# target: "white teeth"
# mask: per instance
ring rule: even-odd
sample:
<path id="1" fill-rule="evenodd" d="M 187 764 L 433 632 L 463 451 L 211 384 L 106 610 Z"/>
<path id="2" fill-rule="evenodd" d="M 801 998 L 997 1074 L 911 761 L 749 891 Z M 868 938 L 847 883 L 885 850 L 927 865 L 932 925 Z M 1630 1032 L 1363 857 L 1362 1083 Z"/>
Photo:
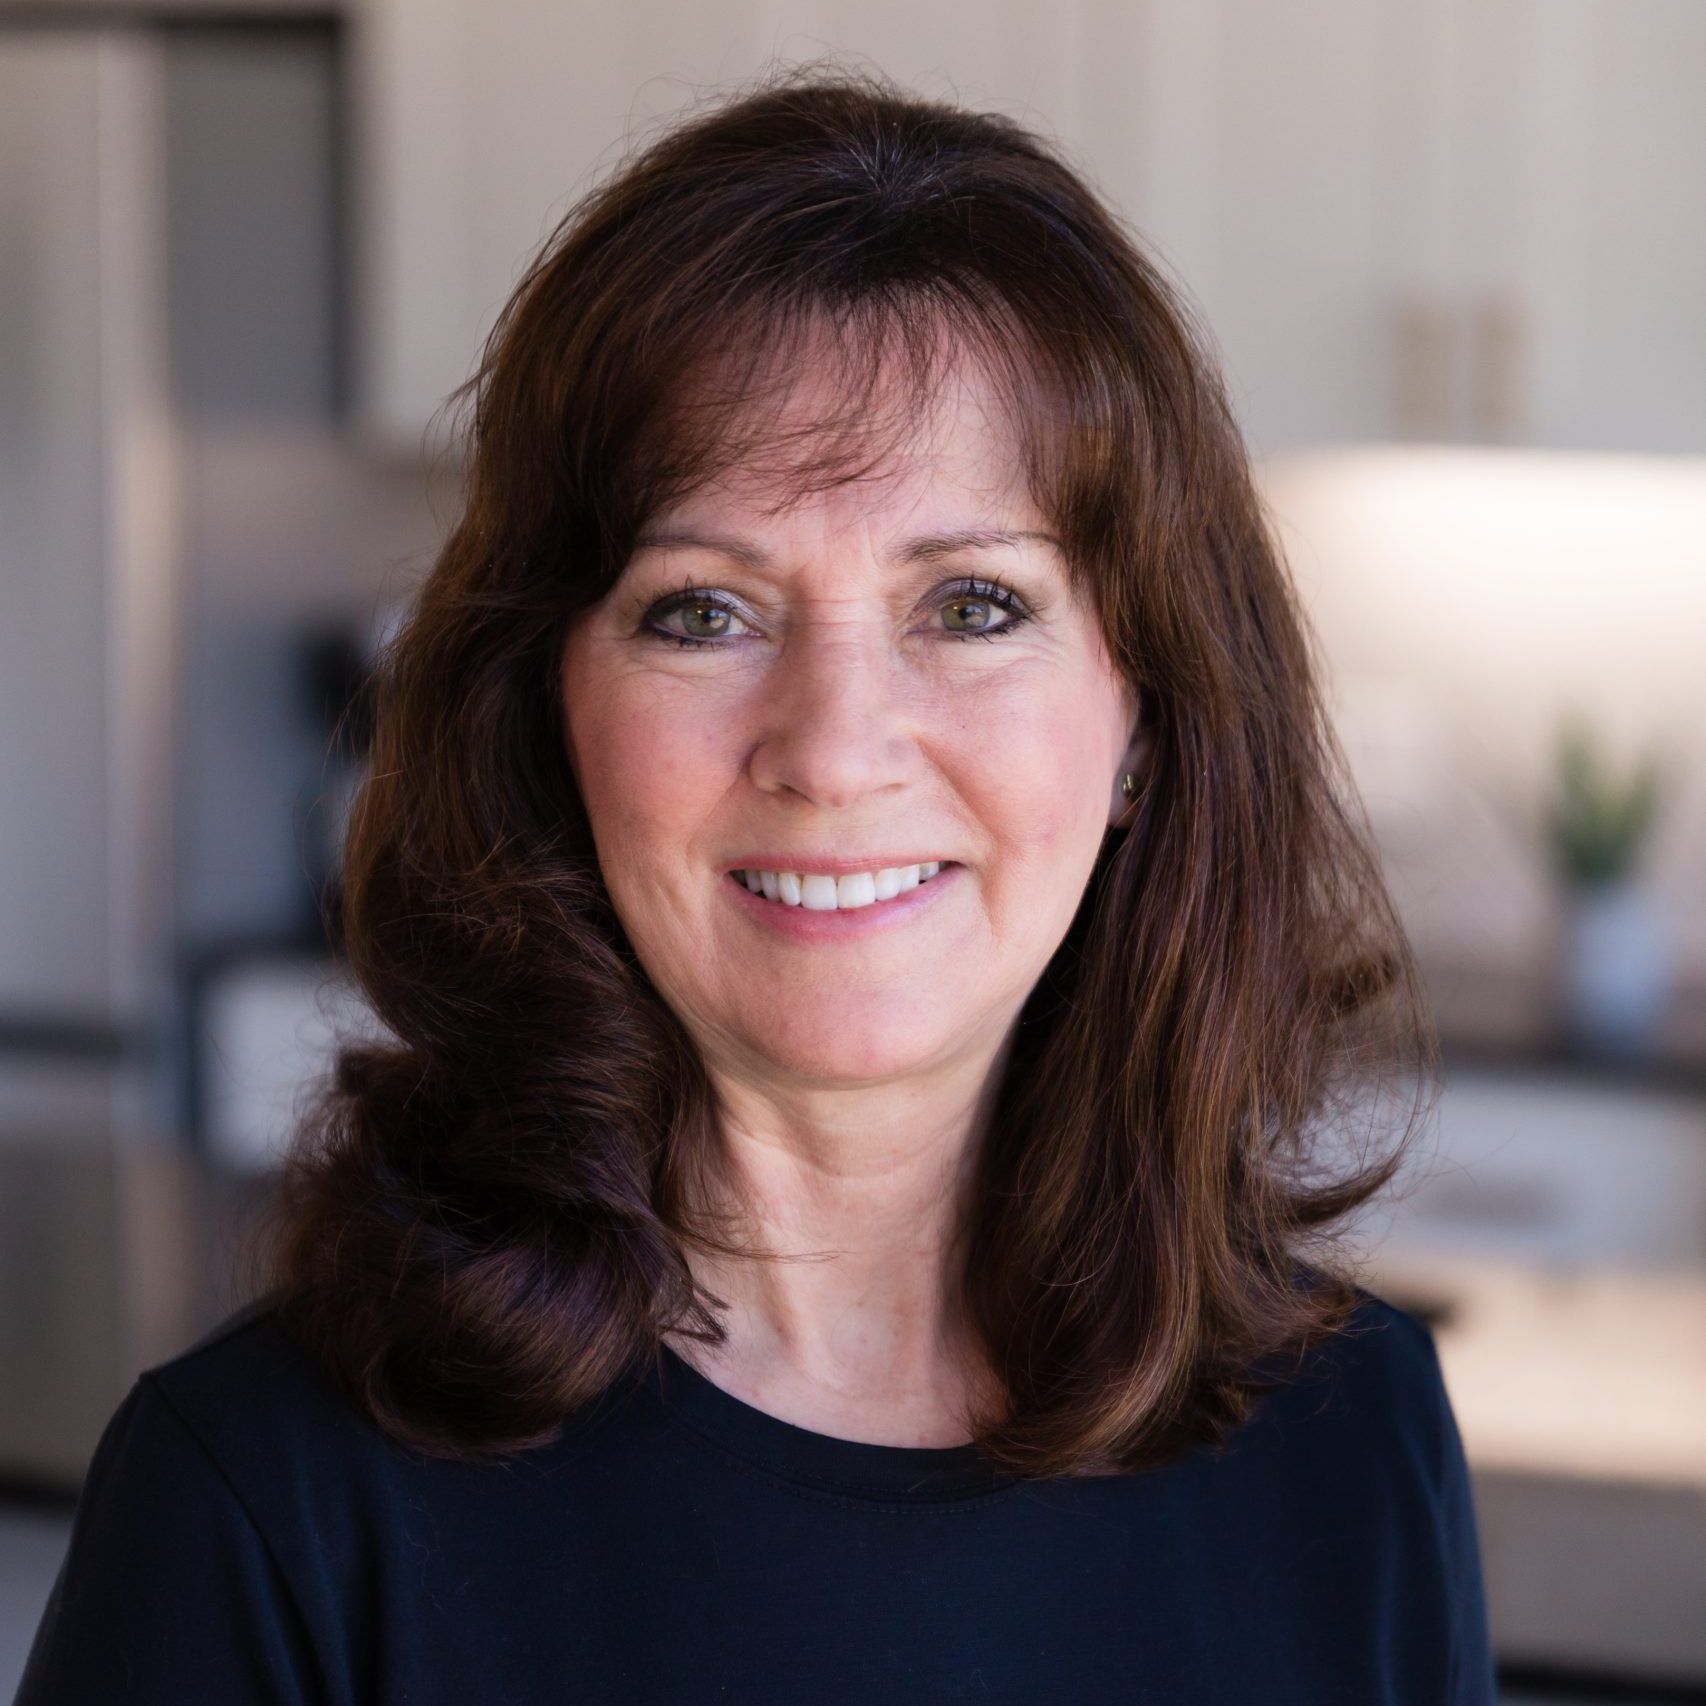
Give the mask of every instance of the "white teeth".
<path id="1" fill-rule="evenodd" d="M 835 884 L 835 904 L 838 909 L 853 909 L 873 904 L 877 899 L 874 873 L 851 873 L 840 877 Z"/>
<path id="2" fill-rule="evenodd" d="M 820 911 L 856 909 L 896 897 L 936 875 L 943 868 L 939 860 L 924 863 L 849 874 L 838 878 L 818 873 L 775 872 L 746 870 L 735 874 L 750 891 L 782 904 Z"/>
<path id="3" fill-rule="evenodd" d="M 822 874 L 802 874 L 802 905 L 805 909 L 824 911 L 837 910 L 838 888 L 836 879 Z"/>

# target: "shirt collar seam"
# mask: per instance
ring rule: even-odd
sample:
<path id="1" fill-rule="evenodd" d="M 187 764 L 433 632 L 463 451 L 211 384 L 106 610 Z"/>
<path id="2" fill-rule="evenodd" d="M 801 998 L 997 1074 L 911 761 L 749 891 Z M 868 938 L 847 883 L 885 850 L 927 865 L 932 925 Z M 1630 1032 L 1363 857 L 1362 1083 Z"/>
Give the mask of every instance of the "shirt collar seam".
<path id="1" fill-rule="evenodd" d="M 860 1487 L 809 1476 L 806 1472 L 785 1471 L 740 1453 L 723 1439 L 673 1409 L 665 1407 L 666 1419 L 689 1438 L 744 1472 L 802 1497 L 857 1510 L 928 1514 L 978 1508 L 996 1501 L 1018 1484 L 1015 1478 L 989 1489 L 968 1488 L 959 1493 L 922 1496 L 913 1501 L 896 1495 L 895 1489 Z"/>

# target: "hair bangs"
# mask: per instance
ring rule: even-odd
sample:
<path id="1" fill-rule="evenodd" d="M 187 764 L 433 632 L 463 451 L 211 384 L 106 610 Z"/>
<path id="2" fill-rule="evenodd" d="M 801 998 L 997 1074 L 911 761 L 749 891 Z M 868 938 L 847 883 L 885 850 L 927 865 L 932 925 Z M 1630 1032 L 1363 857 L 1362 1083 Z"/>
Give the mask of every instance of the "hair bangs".
<path id="1" fill-rule="evenodd" d="M 713 323 L 698 323 L 671 344 L 694 354 L 657 363 L 675 375 L 632 440 L 617 471 L 629 537 L 696 493 L 738 476 L 760 493 L 760 512 L 773 515 L 810 496 L 884 478 L 927 444 L 940 401 L 972 363 L 986 380 L 1022 466 L 1028 493 L 1042 513 L 1063 524 L 1070 448 L 1066 431 L 1073 388 L 1036 335 L 1009 306 L 998 312 L 947 285 L 919 283 L 869 292 L 853 302 L 831 292 L 719 304 Z M 811 407 L 797 406 L 810 381 Z M 1105 424 L 1087 436 L 1103 439 Z"/>

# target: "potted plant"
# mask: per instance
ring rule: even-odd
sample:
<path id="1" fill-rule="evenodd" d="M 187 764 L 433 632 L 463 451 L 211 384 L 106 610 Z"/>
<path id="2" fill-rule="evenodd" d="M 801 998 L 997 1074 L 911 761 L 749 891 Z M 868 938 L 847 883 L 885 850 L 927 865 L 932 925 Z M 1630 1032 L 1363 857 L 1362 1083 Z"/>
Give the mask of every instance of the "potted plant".
<path id="1" fill-rule="evenodd" d="M 1551 867 L 1562 888 L 1559 970 L 1560 1019 L 1568 1043 L 1586 1053 L 1619 1058 L 1636 1058 L 1650 1053 L 1670 995 L 1673 966 L 1671 941 L 1655 899 L 1641 883 L 1638 868 L 1656 819 L 1669 765 L 1657 749 L 1650 746 L 1621 778 L 1604 757 L 1586 718 L 1578 712 L 1563 718 L 1556 741 L 1552 792 L 1543 814 L 1543 832 Z"/>

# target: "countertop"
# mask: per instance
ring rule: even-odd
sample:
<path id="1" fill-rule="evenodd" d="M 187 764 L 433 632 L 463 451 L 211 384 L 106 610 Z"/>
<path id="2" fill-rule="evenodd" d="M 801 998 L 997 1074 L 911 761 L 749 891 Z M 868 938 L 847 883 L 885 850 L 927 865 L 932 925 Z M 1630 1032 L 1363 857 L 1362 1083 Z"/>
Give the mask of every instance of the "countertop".
<path id="1" fill-rule="evenodd" d="M 1370 1257 L 1363 1282 L 1383 1297 L 1431 1317 L 1446 1383 L 1472 1474 L 1489 1603 L 1501 1657 L 1636 1681 L 1706 1690 L 1706 1268 L 1575 1267 L 1389 1249 Z"/>

